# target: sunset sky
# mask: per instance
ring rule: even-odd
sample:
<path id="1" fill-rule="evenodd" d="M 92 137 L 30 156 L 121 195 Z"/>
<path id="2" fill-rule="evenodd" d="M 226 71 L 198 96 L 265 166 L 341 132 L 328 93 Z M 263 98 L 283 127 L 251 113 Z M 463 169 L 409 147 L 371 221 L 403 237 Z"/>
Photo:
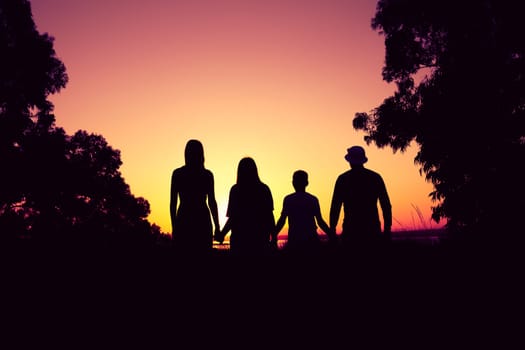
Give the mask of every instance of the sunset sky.
<path id="1" fill-rule="evenodd" d="M 283 196 L 293 191 L 291 176 L 296 169 L 303 169 L 309 173 L 310 183 L 306 190 L 319 198 L 323 216 L 327 222 L 333 188 L 337 176 L 350 168 L 344 158 L 348 146 L 359 145 L 365 146 L 369 162 L 365 165 L 383 176 L 392 201 L 395 230 L 438 226 L 430 221 L 431 202 L 428 196 L 433 187 L 423 179 L 413 161 L 416 151 L 415 147 L 402 154 L 365 145 L 362 134 L 351 127 L 355 112 L 369 112 L 393 92 L 395 87 L 384 82 L 381 75 L 384 59 L 384 37 L 371 29 L 370 22 L 375 13 L 375 0 L 66 0 L 32 0 L 33 16 L 38 29 L 55 37 L 54 49 L 66 66 L 70 81 L 66 88 L 52 97 L 58 124 L 71 134 L 80 129 L 103 135 L 111 146 L 120 150 L 123 163 L 121 171 L 133 194 L 147 199 L 151 206 L 150 222 L 155 223 L 165 232 L 170 232 L 169 203 L 170 179 L 173 169 L 184 164 L 183 150 L 187 140 L 194 138 L 202 141 L 205 151 L 205 166 L 213 172 L 222 227 L 230 188 L 235 183 L 238 161 L 247 155 L 255 159 L 261 179 L 272 190 L 276 220 L 281 212 Z M 416 208 L 424 214 L 425 222 L 419 220 Z"/>

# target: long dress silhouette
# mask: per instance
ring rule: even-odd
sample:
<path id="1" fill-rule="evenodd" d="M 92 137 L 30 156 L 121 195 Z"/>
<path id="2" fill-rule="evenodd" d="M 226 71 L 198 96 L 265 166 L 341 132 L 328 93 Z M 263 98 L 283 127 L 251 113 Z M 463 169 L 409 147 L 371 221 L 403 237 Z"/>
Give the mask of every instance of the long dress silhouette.
<path id="1" fill-rule="evenodd" d="M 191 140 L 186 143 L 185 154 L 185 165 L 173 171 L 171 179 L 171 188 L 170 211 L 172 223 L 172 235 L 175 246 L 181 252 L 204 252 L 210 250 L 213 246 L 212 218 L 215 226 L 215 231 L 219 230 L 218 212 L 214 189 L 214 180 L 213 173 L 204 167 L 204 153 L 202 143 L 197 140 Z"/>
<path id="2" fill-rule="evenodd" d="M 251 158 L 245 157 L 238 164 L 237 183 L 233 185 L 230 191 L 227 212 L 228 219 L 221 234 L 223 238 L 231 229 L 230 248 L 233 254 L 240 255 L 263 254 L 269 250 L 270 246 L 270 239 L 275 227 L 275 222 L 273 214 L 273 200 L 271 192 L 268 186 L 260 181 L 255 161 Z"/>

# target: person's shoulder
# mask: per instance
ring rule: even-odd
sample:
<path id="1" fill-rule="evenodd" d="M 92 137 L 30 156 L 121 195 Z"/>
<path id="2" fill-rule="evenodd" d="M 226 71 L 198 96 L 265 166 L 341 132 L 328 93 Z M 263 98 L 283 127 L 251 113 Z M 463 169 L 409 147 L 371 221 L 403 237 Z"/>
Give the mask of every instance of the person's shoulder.
<path id="1" fill-rule="evenodd" d="M 232 197 L 238 197 L 239 195 L 239 186 L 237 184 L 233 184 L 230 188 L 229 192 L 229 196 Z"/>
<path id="2" fill-rule="evenodd" d="M 291 192 L 293 193 L 290 193 L 286 195 L 285 194 L 284 200 L 287 201 L 293 200 L 296 196 L 297 198 L 297 193 L 295 192 Z"/>
<path id="3" fill-rule="evenodd" d="M 318 201 L 318 197 L 308 192 L 306 192 L 307 196 L 312 200 L 314 201 Z"/>
<path id="4" fill-rule="evenodd" d="M 260 184 L 261 188 L 262 188 L 267 191 L 270 192 L 270 189 L 268 185 L 262 182 L 260 182 Z"/>
<path id="5" fill-rule="evenodd" d="M 181 173 L 185 171 L 185 166 L 180 166 L 182 167 L 175 168 L 172 173 L 174 175 L 180 174 Z"/>
<path id="6" fill-rule="evenodd" d="M 381 178 L 381 175 L 377 172 L 373 170 L 367 168 L 363 168 L 365 169 L 363 170 L 371 176 L 373 176 L 377 178 Z"/>
<path id="7" fill-rule="evenodd" d="M 340 174 L 337 179 L 340 180 L 350 177 L 351 175 L 352 170 L 350 170 L 352 169 L 348 170 Z"/>

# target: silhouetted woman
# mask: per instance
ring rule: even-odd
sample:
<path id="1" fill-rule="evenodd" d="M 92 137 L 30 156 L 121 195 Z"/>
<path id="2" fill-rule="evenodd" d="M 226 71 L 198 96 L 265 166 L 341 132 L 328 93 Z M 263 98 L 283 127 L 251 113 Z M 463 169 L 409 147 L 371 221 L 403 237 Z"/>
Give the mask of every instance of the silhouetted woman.
<path id="1" fill-rule="evenodd" d="M 173 171 L 171 181 L 170 213 L 172 224 L 172 235 L 176 248 L 184 252 L 202 252 L 211 251 L 213 242 L 212 222 L 210 218 L 210 212 L 215 228 L 215 233 L 220 231 L 217 204 L 214 189 L 214 178 L 212 172 L 204 168 L 204 151 L 201 142 L 197 140 L 188 140 L 185 149 L 185 165 Z M 180 199 L 180 203 L 177 209 L 178 199 Z"/>
<path id="2" fill-rule="evenodd" d="M 240 255 L 257 255 L 266 253 L 270 247 L 270 240 L 275 228 L 275 223 L 273 213 L 273 200 L 271 192 L 268 186 L 260 181 L 255 161 L 251 158 L 247 157 L 240 160 L 238 167 L 236 184 L 232 186 L 229 195 L 229 199 L 227 211 L 227 221 L 217 240 L 221 241 L 227 233 L 231 230 L 230 242 L 230 248 L 233 254 Z"/>

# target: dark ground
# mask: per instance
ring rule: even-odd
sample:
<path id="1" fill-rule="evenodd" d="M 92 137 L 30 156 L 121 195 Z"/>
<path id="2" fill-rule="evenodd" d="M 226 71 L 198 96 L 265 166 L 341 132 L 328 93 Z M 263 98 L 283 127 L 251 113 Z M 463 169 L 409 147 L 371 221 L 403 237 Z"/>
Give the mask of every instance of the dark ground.
<path id="1" fill-rule="evenodd" d="M 363 341 L 374 349 L 385 341 L 391 345 L 412 343 L 422 350 L 436 345 L 440 348 L 469 348 L 493 344 L 500 348 L 510 341 L 514 349 L 516 335 L 521 334 L 523 294 L 521 255 L 493 247 L 457 246 L 449 244 L 425 245 L 407 241 L 400 241 L 382 249 L 346 251 L 326 244 L 317 254 L 291 255 L 281 251 L 269 256 L 254 258 L 233 257 L 228 251 L 215 251 L 207 257 L 178 256 L 167 246 L 122 250 L 76 250 L 29 248 L 2 249 L 2 315 L 19 341 L 35 338 L 60 342 L 72 338 L 70 345 L 90 344 L 99 347 L 100 336 L 112 338 L 111 347 L 122 347 L 123 343 L 148 347 L 161 340 L 176 348 L 184 339 L 200 349 L 211 342 L 215 347 L 272 348 L 348 348 Z"/>

